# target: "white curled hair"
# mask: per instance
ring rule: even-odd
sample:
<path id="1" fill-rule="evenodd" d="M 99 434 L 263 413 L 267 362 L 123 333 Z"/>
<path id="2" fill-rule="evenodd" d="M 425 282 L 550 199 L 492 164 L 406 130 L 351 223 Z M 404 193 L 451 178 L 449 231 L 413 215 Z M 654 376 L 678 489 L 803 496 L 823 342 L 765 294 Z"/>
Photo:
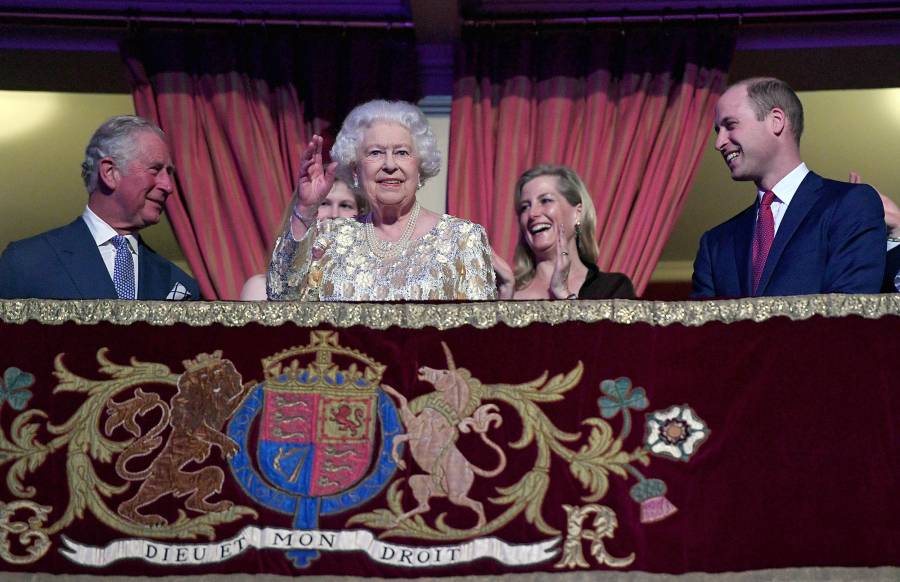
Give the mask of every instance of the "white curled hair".
<path id="1" fill-rule="evenodd" d="M 433 132 L 423 112 L 416 105 L 403 101 L 372 100 L 356 107 L 346 116 L 331 151 L 331 159 L 338 162 L 338 175 L 349 184 L 353 184 L 352 171 L 358 160 L 358 149 L 362 143 L 364 131 L 378 120 L 396 123 L 404 127 L 410 132 L 419 164 L 419 172 L 422 183 L 440 172 L 441 158 Z"/>
<path id="2" fill-rule="evenodd" d="M 157 134 L 163 141 L 167 141 L 164 133 L 157 125 L 150 121 L 134 115 L 121 115 L 110 118 L 96 130 L 85 149 L 85 156 L 82 166 L 82 176 L 88 193 L 94 192 L 98 186 L 99 163 L 102 158 L 111 157 L 122 172 L 127 172 L 127 165 L 134 157 L 138 145 L 134 137 L 136 133 L 143 131 L 151 131 Z"/>

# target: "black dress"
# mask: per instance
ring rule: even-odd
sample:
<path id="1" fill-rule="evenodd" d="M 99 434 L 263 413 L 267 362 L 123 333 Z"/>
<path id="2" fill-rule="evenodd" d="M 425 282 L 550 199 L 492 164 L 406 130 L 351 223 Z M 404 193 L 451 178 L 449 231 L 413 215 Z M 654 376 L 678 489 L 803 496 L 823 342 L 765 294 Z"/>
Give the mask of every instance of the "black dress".
<path id="1" fill-rule="evenodd" d="M 609 299 L 613 298 L 630 299 L 637 299 L 631 280 L 625 275 L 620 273 L 608 273 L 602 272 L 594 265 L 587 265 L 588 273 L 585 280 L 578 293 L 578 299 Z"/>
<path id="2" fill-rule="evenodd" d="M 882 287 L 882 292 L 897 292 L 898 289 L 895 285 L 895 278 L 900 272 L 900 246 L 897 246 L 887 253 L 886 269 Z"/>

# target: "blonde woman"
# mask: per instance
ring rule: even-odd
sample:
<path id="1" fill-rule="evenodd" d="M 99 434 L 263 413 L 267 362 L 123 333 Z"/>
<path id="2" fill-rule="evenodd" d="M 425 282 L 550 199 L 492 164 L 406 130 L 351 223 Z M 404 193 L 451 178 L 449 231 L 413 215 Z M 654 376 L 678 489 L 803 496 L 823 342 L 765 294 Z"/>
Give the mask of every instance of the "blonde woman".
<path id="1" fill-rule="evenodd" d="M 595 235 L 596 214 L 591 199 L 583 182 L 574 171 L 564 166 L 540 165 L 525 171 L 517 182 L 514 201 L 519 225 L 519 239 L 515 253 L 515 272 L 495 254 L 493 258 L 499 284 L 501 299 L 603 299 L 616 298 L 635 299 L 635 293 L 630 278 L 620 273 L 604 273 L 595 266 L 599 253 Z"/>

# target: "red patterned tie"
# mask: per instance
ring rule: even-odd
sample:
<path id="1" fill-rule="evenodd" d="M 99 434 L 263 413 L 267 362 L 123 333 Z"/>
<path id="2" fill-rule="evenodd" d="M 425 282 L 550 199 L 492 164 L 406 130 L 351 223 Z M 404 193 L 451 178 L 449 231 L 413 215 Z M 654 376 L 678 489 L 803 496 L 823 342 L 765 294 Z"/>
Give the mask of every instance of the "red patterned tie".
<path id="1" fill-rule="evenodd" d="M 753 243 L 752 270 L 753 281 L 752 294 L 756 295 L 760 279 L 765 266 L 767 257 L 774 238 L 775 229 L 771 205 L 775 198 L 773 191 L 765 191 L 760 204 L 757 223 Z"/>

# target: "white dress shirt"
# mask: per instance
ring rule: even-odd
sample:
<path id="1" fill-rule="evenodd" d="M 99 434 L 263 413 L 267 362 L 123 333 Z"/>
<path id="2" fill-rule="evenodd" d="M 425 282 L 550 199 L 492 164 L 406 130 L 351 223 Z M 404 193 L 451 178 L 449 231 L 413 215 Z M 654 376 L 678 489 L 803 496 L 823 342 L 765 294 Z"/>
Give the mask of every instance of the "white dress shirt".
<path id="1" fill-rule="evenodd" d="M 118 234 L 115 230 L 93 212 L 87 205 L 82 216 L 94 239 L 109 274 L 111 280 L 114 280 L 114 268 L 116 249 L 112 242 L 112 238 Z M 135 291 L 137 294 L 138 270 L 137 238 L 133 235 L 129 234 L 125 236 L 132 254 L 134 269 Z"/>
<path id="2" fill-rule="evenodd" d="M 804 162 L 802 162 L 784 177 L 772 188 L 775 198 L 771 206 L 774 220 L 774 226 L 776 235 L 786 210 L 800 185 L 803 180 L 810 171 Z M 758 191 L 758 199 L 761 201 L 765 191 Z"/>

